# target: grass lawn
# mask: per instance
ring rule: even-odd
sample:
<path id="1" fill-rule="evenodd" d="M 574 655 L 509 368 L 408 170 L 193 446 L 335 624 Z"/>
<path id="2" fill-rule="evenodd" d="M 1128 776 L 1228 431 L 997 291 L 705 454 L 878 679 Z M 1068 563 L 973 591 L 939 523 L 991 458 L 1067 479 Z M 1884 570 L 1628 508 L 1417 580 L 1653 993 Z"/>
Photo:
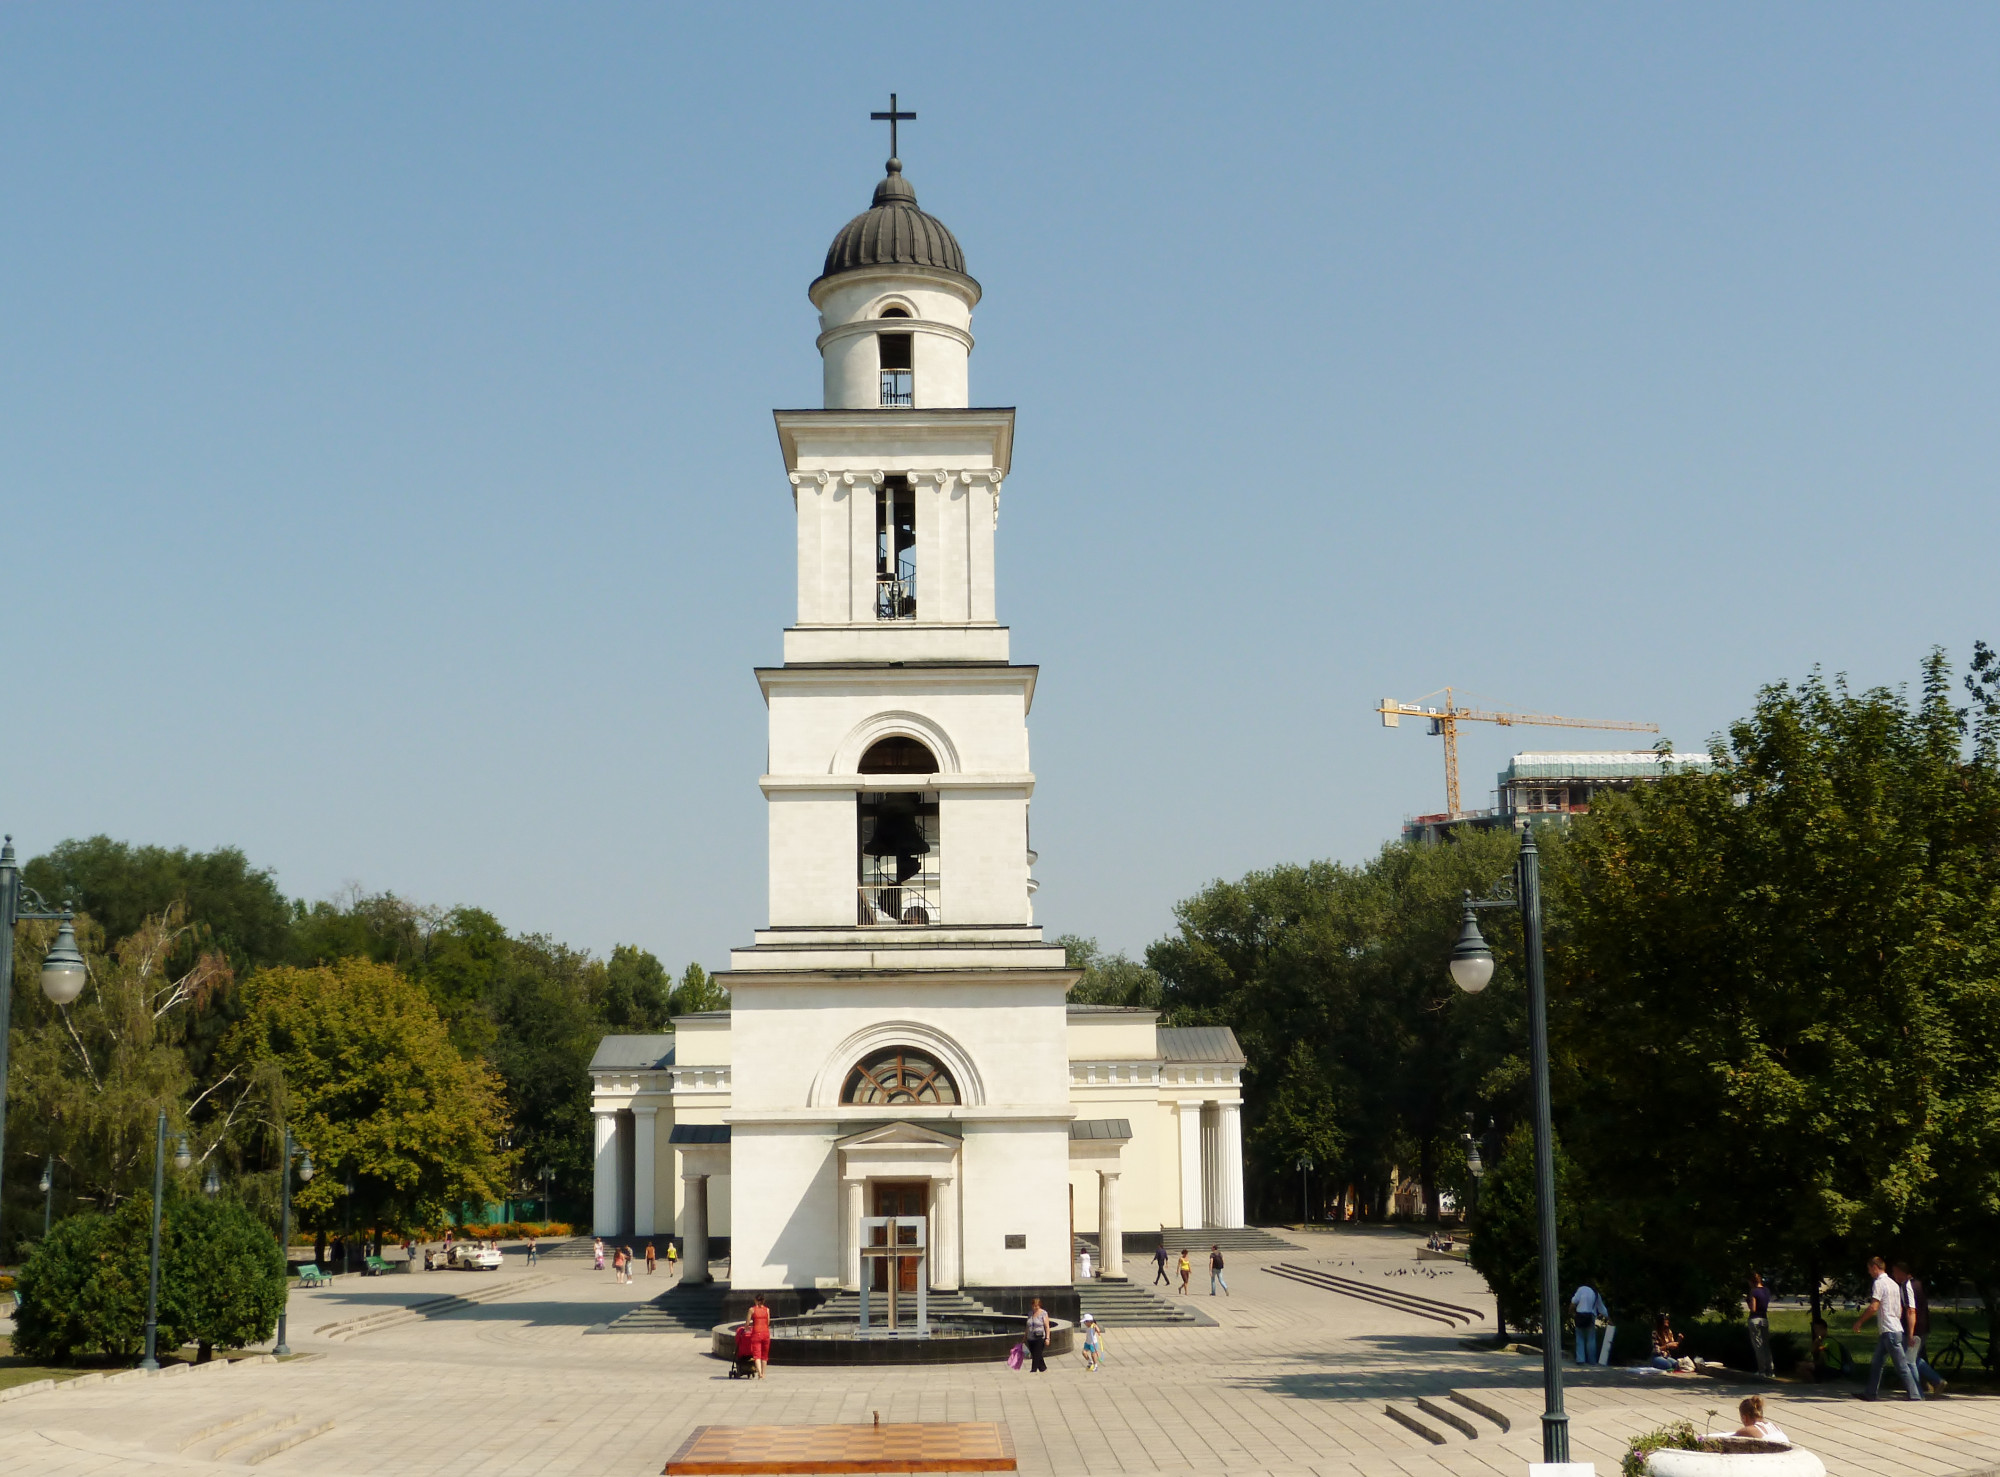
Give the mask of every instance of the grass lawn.
<path id="1" fill-rule="evenodd" d="M 44 1379 L 68 1380 L 87 1371 L 72 1367 L 52 1367 L 39 1364 L 23 1356 L 14 1356 L 11 1339 L 0 1337 L 0 1390 Z"/>

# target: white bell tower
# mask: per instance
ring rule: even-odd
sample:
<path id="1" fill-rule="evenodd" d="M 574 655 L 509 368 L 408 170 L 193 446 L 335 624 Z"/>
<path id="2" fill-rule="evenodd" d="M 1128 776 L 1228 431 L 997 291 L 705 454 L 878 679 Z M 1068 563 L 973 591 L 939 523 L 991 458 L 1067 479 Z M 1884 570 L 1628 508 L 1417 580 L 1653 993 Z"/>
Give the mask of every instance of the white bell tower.
<path id="1" fill-rule="evenodd" d="M 995 529 L 1012 450 L 1014 411 L 971 405 L 968 371 L 978 287 L 950 230 L 923 210 L 893 156 L 867 210 L 838 232 L 810 289 L 824 369 L 823 406 L 774 413 L 796 515 L 797 619 L 783 634 L 783 664 L 756 671 L 767 706 L 768 924 L 730 958 L 732 1286 L 737 1289 L 855 1285 L 863 1220 L 887 1204 L 930 1217 L 934 1286 L 1068 1286 L 1069 1074 L 1064 996 L 1078 975 L 1033 922 L 1029 806 L 1034 787 L 1026 725 L 1038 668 L 1014 664 L 996 610 Z"/>

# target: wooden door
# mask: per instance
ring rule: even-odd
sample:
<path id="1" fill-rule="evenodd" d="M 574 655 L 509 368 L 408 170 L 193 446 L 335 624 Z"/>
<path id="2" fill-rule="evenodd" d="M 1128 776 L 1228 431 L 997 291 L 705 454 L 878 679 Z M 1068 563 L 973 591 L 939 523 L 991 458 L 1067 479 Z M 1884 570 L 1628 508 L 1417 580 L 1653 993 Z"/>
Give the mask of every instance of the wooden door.
<path id="1" fill-rule="evenodd" d="M 922 1218 L 927 1214 L 929 1182 L 914 1182 L 877 1182 L 873 1185 L 874 1215 Z M 914 1293 L 917 1289 L 918 1259 L 913 1256 L 893 1258 L 897 1269 L 897 1287 L 900 1292 Z M 906 1242 L 915 1241 L 909 1230 L 905 1230 L 901 1239 Z"/>

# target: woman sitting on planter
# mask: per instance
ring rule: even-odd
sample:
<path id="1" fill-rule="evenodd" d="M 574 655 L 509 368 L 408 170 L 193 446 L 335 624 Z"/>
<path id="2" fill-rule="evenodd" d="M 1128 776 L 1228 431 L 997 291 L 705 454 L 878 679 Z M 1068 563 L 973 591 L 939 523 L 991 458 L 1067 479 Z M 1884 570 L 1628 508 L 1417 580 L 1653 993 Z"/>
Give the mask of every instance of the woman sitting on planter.
<path id="1" fill-rule="evenodd" d="M 1743 1424 L 1733 1435 L 1786 1445 L 1791 1444 L 1787 1435 L 1772 1422 L 1764 1418 L 1764 1403 L 1761 1397 L 1755 1395 L 1744 1398 L 1739 1404 L 1739 1414 Z"/>

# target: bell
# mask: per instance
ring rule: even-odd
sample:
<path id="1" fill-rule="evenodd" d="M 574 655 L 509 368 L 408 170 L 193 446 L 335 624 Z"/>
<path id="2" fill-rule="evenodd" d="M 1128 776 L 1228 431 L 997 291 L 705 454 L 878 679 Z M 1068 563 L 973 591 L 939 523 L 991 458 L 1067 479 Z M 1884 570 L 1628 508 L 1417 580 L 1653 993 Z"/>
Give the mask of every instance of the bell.
<path id="1" fill-rule="evenodd" d="M 905 860 L 928 854 L 932 848 L 923 835 L 913 801 L 893 801 L 885 802 L 877 817 L 873 835 L 863 847 L 863 854 L 875 857 L 894 857 Z M 916 871 L 914 866 L 905 872 L 899 867 L 899 881 Z"/>

